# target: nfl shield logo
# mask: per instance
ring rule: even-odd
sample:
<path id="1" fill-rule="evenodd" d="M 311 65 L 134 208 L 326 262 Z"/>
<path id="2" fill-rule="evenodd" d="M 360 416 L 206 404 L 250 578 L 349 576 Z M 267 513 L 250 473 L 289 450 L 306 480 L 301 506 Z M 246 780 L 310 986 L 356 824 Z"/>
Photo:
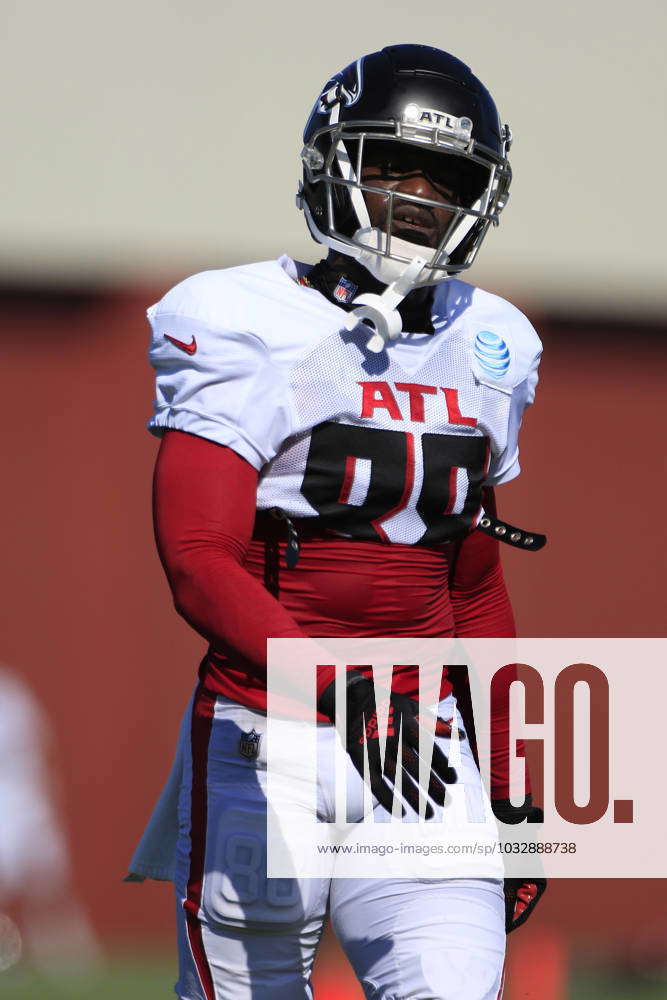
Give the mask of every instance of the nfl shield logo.
<path id="1" fill-rule="evenodd" d="M 334 297 L 339 301 L 345 303 L 349 302 L 353 297 L 357 290 L 357 285 L 350 281 L 344 277 L 341 277 L 333 293 Z"/>
<path id="2" fill-rule="evenodd" d="M 239 751 L 242 756 L 249 760 L 254 760 L 258 757 L 261 738 L 261 733 L 258 733 L 254 728 L 247 732 L 242 734 L 239 741 Z"/>

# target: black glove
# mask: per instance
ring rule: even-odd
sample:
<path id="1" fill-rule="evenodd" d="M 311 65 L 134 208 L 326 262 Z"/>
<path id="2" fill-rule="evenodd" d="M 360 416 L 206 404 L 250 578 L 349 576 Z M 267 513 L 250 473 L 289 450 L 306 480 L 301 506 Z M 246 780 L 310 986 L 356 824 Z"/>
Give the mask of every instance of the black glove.
<path id="1" fill-rule="evenodd" d="M 509 799 L 498 799 L 492 801 L 492 809 L 495 816 L 498 820 L 508 825 L 514 825 L 526 821 L 531 824 L 538 824 L 543 823 L 544 819 L 543 811 L 540 807 L 533 805 L 532 797 L 529 793 L 525 798 L 524 803 L 520 806 L 513 806 Z"/>
<path id="2" fill-rule="evenodd" d="M 504 883 L 505 907 L 505 925 L 507 934 L 519 927 L 528 919 L 547 886 L 547 880 L 543 878 L 526 877 L 524 878 L 505 878 Z M 543 810 L 533 805 L 532 797 L 529 793 L 520 807 L 513 806 L 509 799 L 492 801 L 493 813 L 499 821 L 512 825 L 525 821 L 534 824 L 542 823 L 544 819 Z"/>
<path id="3" fill-rule="evenodd" d="M 419 734 L 418 703 L 407 696 L 392 692 L 390 696 L 385 754 L 384 772 L 381 765 L 374 683 L 354 670 L 346 673 L 347 731 L 347 751 L 356 769 L 363 778 L 365 749 L 367 749 L 369 768 L 368 780 L 372 792 L 380 804 L 391 814 L 393 803 L 397 761 L 401 742 L 402 795 L 411 807 L 418 813 L 420 797 L 419 778 Z M 456 783 L 456 773 L 439 747 L 434 742 L 428 785 L 428 795 L 438 806 L 444 803 L 447 783 Z M 323 692 L 318 701 L 318 710 L 335 722 L 335 683 L 331 683 Z M 437 719 L 435 735 L 451 735 L 451 728 L 445 720 Z M 427 800 L 425 814 L 427 820 L 433 816 L 433 808 Z"/>
<path id="4" fill-rule="evenodd" d="M 519 927 L 528 919 L 547 886 L 547 880 L 543 878 L 534 878 L 526 877 L 525 879 L 519 878 L 506 878 L 504 882 L 505 908 L 505 925 L 507 934 Z"/>

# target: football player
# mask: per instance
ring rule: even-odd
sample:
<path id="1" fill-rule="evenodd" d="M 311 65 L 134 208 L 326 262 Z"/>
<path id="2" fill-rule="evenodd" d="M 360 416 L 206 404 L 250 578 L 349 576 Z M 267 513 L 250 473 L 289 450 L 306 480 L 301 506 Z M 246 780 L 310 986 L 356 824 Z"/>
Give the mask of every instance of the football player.
<path id="1" fill-rule="evenodd" d="M 399 44 L 362 57 L 325 83 L 304 132 L 303 177 L 297 200 L 312 236 L 329 251 L 313 268 L 283 256 L 277 260 L 198 274 L 179 284 L 149 311 L 158 392 L 150 430 L 162 439 L 154 477 L 154 509 L 157 544 L 178 612 L 210 643 L 182 730 L 176 769 L 131 867 L 136 876 L 171 877 L 176 884 L 181 1000 L 301 1000 L 312 996 L 309 975 L 327 911 L 367 997 L 495 1000 L 501 988 L 506 931 L 529 914 L 543 886 L 512 884 L 506 902 L 501 881 L 492 879 L 392 879 L 266 880 L 266 644 L 269 637 L 340 636 L 513 636 L 514 623 L 499 561 L 498 537 L 522 548 L 537 547 L 539 539 L 496 520 L 493 488 L 519 474 L 518 436 L 524 409 L 533 402 L 541 344 L 529 321 L 509 303 L 460 280 L 508 201 L 510 134 L 486 88 L 459 59 L 431 47 Z M 403 791 L 406 809 L 428 796 L 427 816 L 442 807 L 448 783 L 457 779 L 447 760 L 452 720 L 462 727 L 449 678 L 441 685 L 440 720 L 427 787 L 419 789 L 414 746 L 416 679 L 407 667 L 397 676 L 391 702 L 406 730 Z M 361 667 L 347 679 L 350 766 L 362 771 L 357 744 L 365 732 L 377 809 L 391 808 L 390 767 L 380 774 L 376 731 L 365 725 L 372 707 L 372 685 Z M 323 723 L 333 719 L 333 680 L 325 672 L 319 680 L 318 706 Z M 509 796 L 506 766 L 492 761 L 493 796 L 505 809 Z M 464 780 L 480 781 L 470 740 L 461 740 Z M 170 841 L 171 801 L 178 796 L 178 831 Z M 326 743 L 336 730 L 320 725 L 317 737 Z M 321 813 L 327 817 L 328 788 L 321 787 Z"/>

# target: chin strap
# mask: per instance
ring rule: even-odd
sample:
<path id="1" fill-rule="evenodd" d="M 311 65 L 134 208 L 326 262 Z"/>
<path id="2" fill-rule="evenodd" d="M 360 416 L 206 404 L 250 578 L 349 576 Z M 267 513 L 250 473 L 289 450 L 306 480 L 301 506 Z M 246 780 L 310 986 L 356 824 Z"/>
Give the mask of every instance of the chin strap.
<path id="1" fill-rule="evenodd" d="M 402 331 L 402 319 L 396 308 L 415 286 L 418 278 L 427 262 L 424 258 L 416 256 L 395 281 L 388 285 L 383 294 L 364 293 L 353 300 L 353 308 L 346 321 L 345 326 L 348 330 L 354 329 L 361 323 L 369 327 L 370 333 L 366 346 L 368 350 L 374 353 L 381 353 L 388 341 L 396 339 Z"/>

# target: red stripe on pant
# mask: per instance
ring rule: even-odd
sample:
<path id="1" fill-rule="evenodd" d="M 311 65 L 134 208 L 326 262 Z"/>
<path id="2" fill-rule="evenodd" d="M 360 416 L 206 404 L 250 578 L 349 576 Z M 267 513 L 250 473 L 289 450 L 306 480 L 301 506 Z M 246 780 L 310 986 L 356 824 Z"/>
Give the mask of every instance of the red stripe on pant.
<path id="1" fill-rule="evenodd" d="M 192 781 L 191 798 L 191 833 L 190 864 L 186 898 L 184 902 L 188 939 L 206 1000 L 215 1000 L 215 991 L 211 971 L 205 951 L 199 917 L 204 871 L 207 821 L 207 760 L 216 696 L 204 690 L 201 684 L 197 688 L 193 704 L 191 728 Z"/>

